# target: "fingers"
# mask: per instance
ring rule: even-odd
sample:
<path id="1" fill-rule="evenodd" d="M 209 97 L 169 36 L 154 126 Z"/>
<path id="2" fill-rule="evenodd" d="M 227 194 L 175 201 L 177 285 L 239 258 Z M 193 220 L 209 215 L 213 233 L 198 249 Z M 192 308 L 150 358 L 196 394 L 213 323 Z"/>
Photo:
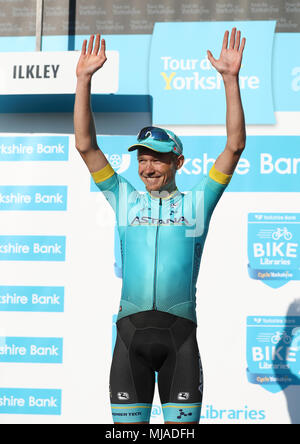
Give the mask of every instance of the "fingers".
<path id="1" fill-rule="evenodd" d="M 235 46 L 234 44 L 234 48 L 237 52 L 239 49 L 240 43 L 241 33 L 239 30 L 236 35 Z"/>
<path id="2" fill-rule="evenodd" d="M 103 38 L 101 44 L 101 53 L 105 55 L 106 49 L 106 42 Z"/>
<path id="3" fill-rule="evenodd" d="M 85 55 L 89 55 L 93 54 L 93 55 L 97 56 L 100 50 L 101 53 L 105 55 L 106 46 L 106 42 L 103 38 L 101 42 L 101 38 L 100 34 L 96 34 L 96 40 L 94 35 L 90 36 L 87 52 L 86 50 L 87 44 L 87 40 L 84 40 L 82 47 L 82 54 Z M 101 46 L 101 51 L 100 48 L 100 44 Z M 95 44 L 94 46 L 94 42 L 95 40 Z"/>
<path id="4" fill-rule="evenodd" d="M 214 65 L 216 61 L 211 52 L 212 51 L 207 50 L 207 55 L 210 62 L 213 66 L 214 66 Z"/>
<path id="5" fill-rule="evenodd" d="M 93 55 L 98 55 L 98 54 L 100 47 L 100 42 L 101 38 L 99 33 L 98 35 L 97 33 L 96 38 L 94 49 Z"/>
<path id="6" fill-rule="evenodd" d="M 239 49 L 239 52 L 242 53 L 243 53 L 245 46 L 246 42 L 246 38 L 243 38 L 242 41 L 241 45 Z"/>
<path id="7" fill-rule="evenodd" d="M 82 49 L 81 54 L 84 55 L 86 54 L 87 40 L 84 40 L 82 47 Z"/>
<path id="8" fill-rule="evenodd" d="M 229 43 L 229 47 L 227 48 L 228 44 L 229 35 L 229 31 L 226 31 L 224 36 L 222 49 L 232 49 L 237 50 L 235 51 L 243 52 L 245 46 L 246 40 L 247 39 L 243 38 L 241 43 L 241 31 L 237 31 L 237 28 L 234 27 L 232 30 Z"/>
<path id="9" fill-rule="evenodd" d="M 94 35 L 91 35 L 90 38 L 88 48 L 87 54 L 89 55 L 92 54 L 94 41 Z"/>
<path id="10" fill-rule="evenodd" d="M 236 32 L 236 28 L 233 28 L 231 34 L 229 45 L 229 49 L 234 49 L 235 43 Z"/>
<path id="11" fill-rule="evenodd" d="M 229 36 L 229 31 L 226 31 L 224 37 L 223 42 L 222 49 L 227 49 Z"/>

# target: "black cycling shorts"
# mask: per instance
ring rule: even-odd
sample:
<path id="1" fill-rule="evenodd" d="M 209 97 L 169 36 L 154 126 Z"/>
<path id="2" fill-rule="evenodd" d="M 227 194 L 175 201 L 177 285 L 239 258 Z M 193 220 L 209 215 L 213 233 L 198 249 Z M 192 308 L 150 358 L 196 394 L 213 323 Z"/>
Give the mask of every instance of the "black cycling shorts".
<path id="1" fill-rule="evenodd" d="M 128 423 L 149 422 L 155 387 L 156 371 L 158 375 L 158 386 L 165 422 L 183 423 L 194 422 L 199 422 L 200 418 L 203 387 L 202 370 L 196 335 L 197 325 L 190 320 L 155 310 L 141 312 L 121 319 L 117 323 L 117 338 L 110 375 L 110 393 L 113 419 L 115 423 Z"/>

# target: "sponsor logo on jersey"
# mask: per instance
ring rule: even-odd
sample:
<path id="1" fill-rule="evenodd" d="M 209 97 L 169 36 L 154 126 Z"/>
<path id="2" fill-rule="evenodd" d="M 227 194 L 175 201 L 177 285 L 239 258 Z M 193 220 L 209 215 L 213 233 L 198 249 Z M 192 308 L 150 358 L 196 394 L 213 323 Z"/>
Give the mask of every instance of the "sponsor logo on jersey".
<path id="1" fill-rule="evenodd" d="M 178 218 L 171 219 L 169 218 L 165 220 L 146 216 L 138 217 L 137 215 L 131 222 L 130 226 L 139 225 L 179 225 L 190 226 L 190 224 L 188 220 L 183 216 L 182 216 Z"/>

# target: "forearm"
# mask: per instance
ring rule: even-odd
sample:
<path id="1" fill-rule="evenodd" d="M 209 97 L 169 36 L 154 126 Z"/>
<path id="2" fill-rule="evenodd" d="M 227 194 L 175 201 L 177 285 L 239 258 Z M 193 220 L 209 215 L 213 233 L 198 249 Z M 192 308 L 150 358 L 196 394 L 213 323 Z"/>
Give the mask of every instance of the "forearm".
<path id="1" fill-rule="evenodd" d="M 243 150 L 245 146 L 246 140 L 245 118 L 241 99 L 239 83 L 238 76 L 229 76 L 227 77 L 223 76 L 224 83 L 226 96 L 226 107 L 227 105 L 226 119 L 227 141 L 226 148 L 231 150 L 234 152 L 239 152 Z"/>
<path id="2" fill-rule="evenodd" d="M 74 114 L 74 120 L 75 140 L 76 148 L 81 152 L 85 152 L 91 149 L 98 149 L 96 136 L 96 132 L 94 120 L 91 107 L 91 77 L 83 77 L 77 79 L 76 95 L 75 99 Z"/>

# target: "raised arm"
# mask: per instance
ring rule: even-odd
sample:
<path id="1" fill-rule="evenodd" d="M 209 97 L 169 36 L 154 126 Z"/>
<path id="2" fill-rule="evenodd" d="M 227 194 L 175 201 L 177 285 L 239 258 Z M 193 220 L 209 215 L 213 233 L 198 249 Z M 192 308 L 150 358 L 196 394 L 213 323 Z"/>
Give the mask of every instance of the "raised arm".
<path id="1" fill-rule="evenodd" d="M 81 55 L 76 70 L 77 82 L 74 112 L 75 145 L 91 173 L 96 172 L 104 168 L 108 163 L 106 158 L 98 146 L 96 138 L 96 131 L 91 106 L 91 83 L 93 74 L 101 68 L 107 60 L 105 50 L 105 41 L 101 39 L 98 33 L 94 44 L 94 34 L 90 38 L 88 48 L 87 47 L 87 39 L 83 42 Z"/>
<path id="2" fill-rule="evenodd" d="M 236 167 L 242 153 L 245 147 L 246 137 L 245 121 L 240 92 L 239 81 L 239 73 L 246 40 L 244 37 L 241 42 L 241 32 L 233 28 L 231 34 L 229 42 L 229 31 L 225 32 L 221 54 L 217 61 L 209 50 L 207 52 L 209 60 L 216 70 L 222 75 L 225 88 L 227 110 L 226 117 L 227 143 L 225 149 L 217 159 L 215 165 L 217 170 L 225 174 L 232 175 Z"/>

